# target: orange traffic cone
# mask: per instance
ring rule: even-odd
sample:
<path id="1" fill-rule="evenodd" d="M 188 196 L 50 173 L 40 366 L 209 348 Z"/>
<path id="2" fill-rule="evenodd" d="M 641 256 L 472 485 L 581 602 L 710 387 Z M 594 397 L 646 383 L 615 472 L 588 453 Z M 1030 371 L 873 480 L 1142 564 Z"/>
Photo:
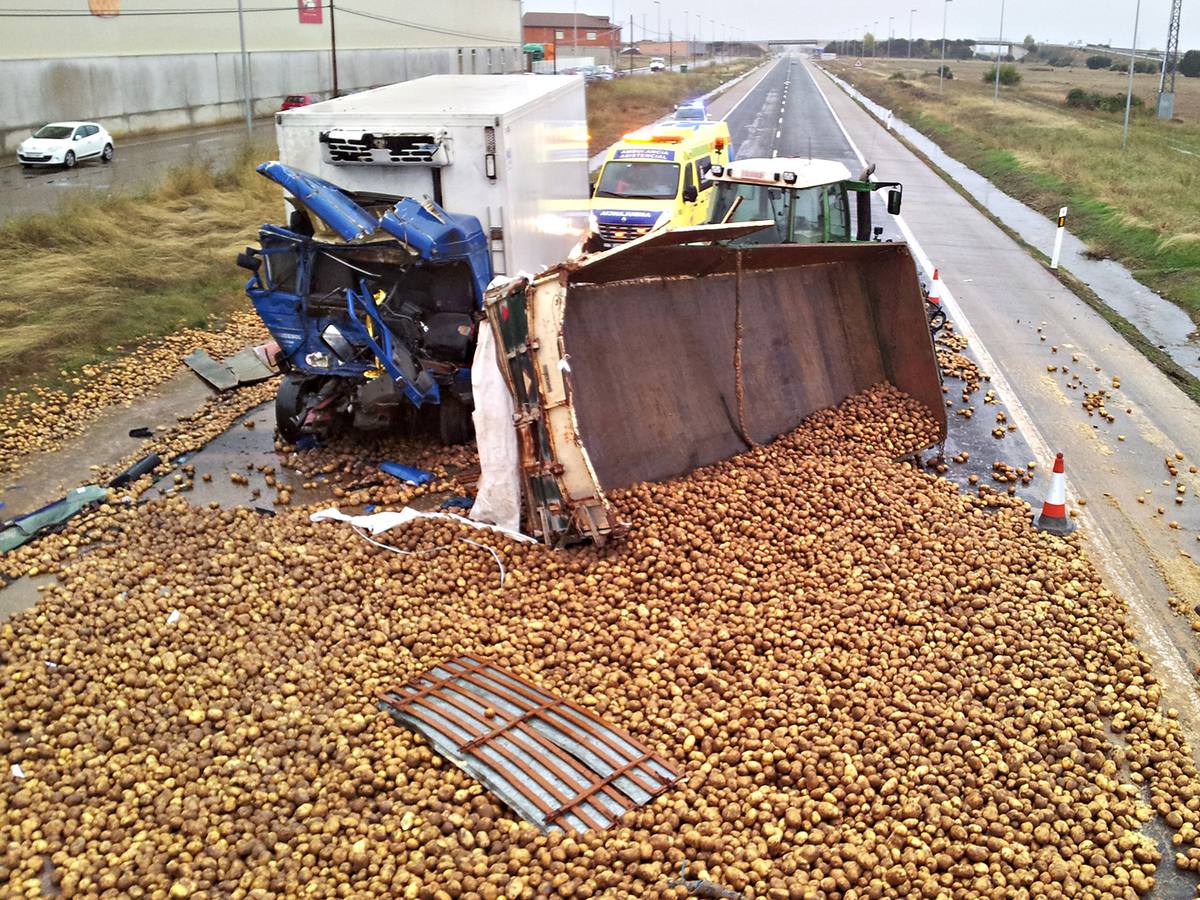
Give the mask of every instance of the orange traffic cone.
<path id="1" fill-rule="evenodd" d="M 941 296 L 941 285 L 940 280 L 939 271 L 936 267 L 933 274 L 932 282 L 928 294 L 928 301 L 934 304 L 940 304 Z"/>
<path id="2" fill-rule="evenodd" d="M 1040 514 L 1034 516 L 1033 523 L 1036 528 L 1060 536 L 1070 535 L 1075 529 L 1075 523 L 1067 516 L 1066 506 L 1065 471 L 1063 454 L 1059 452 L 1056 456 L 1051 478 L 1050 488 Z"/>

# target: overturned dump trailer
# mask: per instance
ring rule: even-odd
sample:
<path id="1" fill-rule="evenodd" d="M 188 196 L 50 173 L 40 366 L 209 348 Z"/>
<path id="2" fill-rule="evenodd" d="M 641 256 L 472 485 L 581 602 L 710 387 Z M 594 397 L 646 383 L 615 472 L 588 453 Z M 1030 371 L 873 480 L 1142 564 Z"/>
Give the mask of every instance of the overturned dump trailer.
<path id="1" fill-rule="evenodd" d="M 914 260 L 905 244 L 727 246 L 720 243 L 761 227 L 763 223 L 695 227 L 652 235 L 613 251 L 561 264 L 530 280 L 516 279 L 493 289 L 485 300 L 503 371 L 515 403 L 521 474 L 528 530 L 550 544 L 589 539 L 601 542 L 620 529 L 603 493 L 642 481 L 668 479 L 736 454 L 794 429 L 804 417 L 885 381 L 925 404 L 945 435 L 946 419 L 939 374 Z"/>

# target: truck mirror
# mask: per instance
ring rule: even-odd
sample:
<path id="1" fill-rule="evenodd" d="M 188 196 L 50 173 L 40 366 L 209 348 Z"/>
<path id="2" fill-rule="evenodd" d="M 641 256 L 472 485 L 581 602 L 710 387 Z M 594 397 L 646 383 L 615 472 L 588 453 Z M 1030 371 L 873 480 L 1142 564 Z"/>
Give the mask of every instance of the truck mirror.
<path id="1" fill-rule="evenodd" d="M 894 216 L 900 214 L 902 201 L 902 191 L 895 189 L 888 191 L 887 208 L 888 213 Z"/>
<path id="2" fill-rule="evenodd" d="M 597 184 L 598 183 L 595 179 L 589 182 L 589 196 L 595 196 Z"/>
<path id="3" fill-rule="evenodd" d="M 693 185 L 684 186 L 682 197 L 685 202 L 696 202 L 698 198 L 698 189 Z"/>

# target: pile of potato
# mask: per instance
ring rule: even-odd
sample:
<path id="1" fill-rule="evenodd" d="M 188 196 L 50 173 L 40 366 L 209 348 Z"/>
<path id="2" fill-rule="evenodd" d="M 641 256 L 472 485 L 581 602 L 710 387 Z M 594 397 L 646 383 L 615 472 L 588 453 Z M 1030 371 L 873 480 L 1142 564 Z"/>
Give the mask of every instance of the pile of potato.
<path id="1" fill-rule="evenodd" d="M 1152 889 L 1161 854 L 1138 828 L 1157 815 L 1173 830 L 1180 867 L 1199 868 L 1200 782 L 1177 723 L 1124 621 L 1125 605 L 1104 588 L 1076 543 L 1033 531 L 1027 506 L 1002 495 L 972 496 L 895 458 L 924 444 L 933 426 L 917 403 L 879 387 L 811 420 L 787 437 L 670 483 L 638 485 L 613 499 L 630 535 L 614 545 L 557 551 L 439 522 L 414 523 L 385 537 L 408 556 L 373 548 L 340 523 L 313 523 L 297 508 L 266 519 L 250 511 L 193 509 L 181 498 L 99 512 L 66 537 L 59 585 L 0 631 L 0 755 L 25 773 L 0 789 L 0 820 L 8 833 L 0 880 L 8 896 L 257 897 L 313 895 L 437 898 L 686 897 L 679 871 L 748 897 L 1132 896 Z M 374 705 L 377 693 L 463 651 L 480 654 L 586 706 L 677 762 L 683 781 L 606 832 L 541 834 Z M 465 535 L 494 546 L 508 571 L 503 589 L 493 556 L 459 539 Z"/>
<path id="2" fill-rule="evenodd" d="M 110 361 L 85 366 L 76 374 L 63 373 L 63 384 L 58 387 L 37 386 L 26 390 L 8 392 L 0 402 L 0 474 L 18 469 L 27 455 L 60 449 L 67 440 L 82 433 L 99 410 L 112 405 L 131 402 L 169 380 L 183 370 L 182 359 L 197 348 L 204 348 L 217 357 L 228 356 L 249 345 L 266 341 L 269 335 L 255 311 L 247 310 L 233 315 L 223 327 L 210 330 L 187 328 L 147 343 L 136 351 Z"/>

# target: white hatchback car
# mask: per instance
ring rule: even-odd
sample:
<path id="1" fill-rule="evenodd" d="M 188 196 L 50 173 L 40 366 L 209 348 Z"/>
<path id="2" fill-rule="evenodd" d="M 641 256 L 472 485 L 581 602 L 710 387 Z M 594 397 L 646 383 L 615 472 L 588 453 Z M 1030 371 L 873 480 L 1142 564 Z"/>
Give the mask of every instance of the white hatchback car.
<path id="1" fill-rule="evenodd" d="M 114 147 L 112 137 L 101 125 L 88 122 L 58 122 L 45 125 L 20 144 L 17 151 L 17 160 L 25 167 L 37 165 L 58 165 L 71 169 L 80 161 L 97 158 L 106 163 L 113 159 Z"/>

